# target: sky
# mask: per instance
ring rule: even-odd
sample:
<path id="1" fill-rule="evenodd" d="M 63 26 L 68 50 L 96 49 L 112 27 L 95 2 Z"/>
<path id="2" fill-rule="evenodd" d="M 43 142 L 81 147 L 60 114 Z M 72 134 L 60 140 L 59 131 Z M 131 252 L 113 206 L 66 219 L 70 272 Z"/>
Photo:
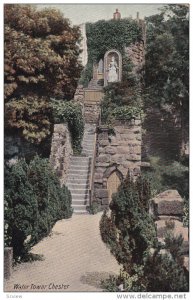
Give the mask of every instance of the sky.
<path id="1" fill-rule="evenodd" d="M 64 17 L 69 18 L 72 24 L 76 25 L 88 22 L 95 22 L 102 19 L 111 19 L 117 7 L 119 9 L 122 18 L 133 16 L 131 17 L 136 18 L 137 11 L 139 13 L 139 17 L 142 18 L 158 13 L 159 13 L 159 8 L 164 5 L 158 4 L 84 4 L 78 3 L 80 4 L 36 4 L 37 8 L 40 9 L 49 7 L 56 8 L 62 11 L 64 15 Z"/>

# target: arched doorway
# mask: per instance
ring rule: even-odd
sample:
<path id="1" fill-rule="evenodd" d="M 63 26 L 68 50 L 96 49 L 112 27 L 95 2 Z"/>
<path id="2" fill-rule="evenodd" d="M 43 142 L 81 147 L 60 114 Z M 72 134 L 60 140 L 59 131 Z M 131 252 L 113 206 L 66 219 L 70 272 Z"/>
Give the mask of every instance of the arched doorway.
<path id="1" fill-rule="evenodd" d="M 107 180 L 107 187 L 109 199 L 109 203 L 112 199 L 112 194 L 117 192 L 118 188 L 119 187 L 121 183 L 120 174 L 119 175 L 117 170 L 113 172 L 112 172 L 108 179 Z"/>

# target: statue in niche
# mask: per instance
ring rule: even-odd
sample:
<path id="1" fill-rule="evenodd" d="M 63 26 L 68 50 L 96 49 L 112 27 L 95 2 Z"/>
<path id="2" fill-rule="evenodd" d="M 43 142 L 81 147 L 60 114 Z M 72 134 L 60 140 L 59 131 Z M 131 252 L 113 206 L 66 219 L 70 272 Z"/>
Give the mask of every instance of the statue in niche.
<path id="1" fill-rule="evenodd" d="M 118 65 L 116 61 L 114 56 L 112 56 L 111 60 L 108 67 L 108 72 L 107 81 L 110 82 L 114 82 L 118 81 Z"/>
<path id="2" fill-rule="evenodd" d="M 115 49 L 113 49 L 107 51 L 104 56 L 104 86 L 106 86 L 111 83 L 116 82 L 120 82 L 122 78 L 122 57 L 120 52 Z"/>

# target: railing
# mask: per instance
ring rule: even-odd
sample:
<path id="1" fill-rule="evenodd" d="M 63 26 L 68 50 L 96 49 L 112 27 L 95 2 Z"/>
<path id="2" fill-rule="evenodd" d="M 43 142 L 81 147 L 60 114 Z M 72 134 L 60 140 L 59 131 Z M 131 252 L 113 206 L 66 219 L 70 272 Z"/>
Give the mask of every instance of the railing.
<path id="1" fill-rule="evenodd" d="M 89 178 L 90 176 L 89 187 L 89 206 L 91 206 L 92 198 L 93 200 L 94 184 L 94 174 L 95 170 L 96 156 L 96 146 L 97 138 L 97 134 L 95 131 L 94 142 L 93 156 L 89 158 L 89 171 L 90 175 Z M 101 112 L 99 112 L 99 115 L 97 124 L 96 128 L 96 130 L 99 125 L 100 127 L 101 119 Z"/>
<path id="2" fill-rule="evenodd" d="M 93 156 L 89 158 L 90 171 L 90 175 L 89 190 L 89 206 L 91 206 L 92 198 L 93 200 L 94 184 L 94 173 L 95 169 L 96 153 L 96 139 L 97 135 L 95 131 L 94 142 Z"/>

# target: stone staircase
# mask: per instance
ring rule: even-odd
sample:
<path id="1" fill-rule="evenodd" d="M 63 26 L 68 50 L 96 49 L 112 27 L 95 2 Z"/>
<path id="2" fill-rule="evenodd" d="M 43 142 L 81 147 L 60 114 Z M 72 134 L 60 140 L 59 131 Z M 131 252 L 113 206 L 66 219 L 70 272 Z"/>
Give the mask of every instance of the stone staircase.
<path id="1" fill-rule="evenodd" d="M 89 204 L 89 177 L 90 167 L 89 158 L 93 159 L 94 151 L 94 141 L 95 137 L 96 125 L 92 124 L 85 124 L 85 128 L 82 145 L 82 156 L 76 156 L 74 154 L 71 158 L 70 166 L 69 168 L 66 185 L 71 192 L 72 198 L 72 208 L 74 209 L 74 213 L 79 214 L 83 214 L 87 213 L 86 206 L 90 205 Z"/>
<path id="2" fill-rule="evenodd" d="M 101 90 L 103 87 L 102 86 L 98 84 L 98 79 L 91 79 L 91 80 L 88 85 L 88 89 L 92 89 Z"/>

